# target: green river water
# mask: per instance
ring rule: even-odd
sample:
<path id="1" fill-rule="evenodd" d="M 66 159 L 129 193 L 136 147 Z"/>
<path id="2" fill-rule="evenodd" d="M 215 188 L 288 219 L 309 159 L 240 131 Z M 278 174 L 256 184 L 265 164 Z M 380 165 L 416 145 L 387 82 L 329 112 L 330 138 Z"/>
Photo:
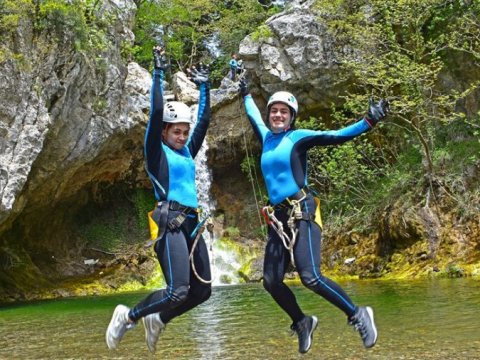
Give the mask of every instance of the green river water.
<path id="1" fill-rule="evenodd" d="M 348 326 L 344 315 L 326 301 L 299 285 L 293 288 L 304 311 L 319 317 L 319 325 L 315 333 L 312 349 L 305 356 L 298 353 L 296 336 L 291 337 L 289 331 L 290 321 L 259 284 L 219 287 L 214 287 L 211 299 L 189 313 L 171 322 L 160 338 L 155 356 L 150 355 L 144 342 L 142 323 L 126 334 L 117 351 L 109 351 L 104 342 L 105 331 L 115 306 L 120 303 L 132 306 L 146 293 L 132 293 L 119 295 L 63 299 L 0 307 L 0 359 L 231 359 L 390 359 L 480 359 L 480 281 L 465 279 L 446 280 L 400 281 L 367 281 L 341 283 L 358 305 L 369 305 L 374 308 L 379 337 L 376 347 L 369 350 L 363 348 L 359 335 Z"/>

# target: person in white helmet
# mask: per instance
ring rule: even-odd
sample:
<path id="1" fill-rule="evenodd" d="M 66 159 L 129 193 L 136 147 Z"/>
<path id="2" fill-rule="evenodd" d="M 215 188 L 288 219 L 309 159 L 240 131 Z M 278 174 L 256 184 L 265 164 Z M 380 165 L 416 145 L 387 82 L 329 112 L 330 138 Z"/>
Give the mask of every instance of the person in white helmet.
<path id="1" fill-rule="evenodd" d="M 324 298 L 345 313 L 349 324 L 359 331 L 365 348 L 369 348 L 375 345 L 377 338 L 377 330 L 374 323 L 373 310 L 369 307 L 358 307 L 338 284 L 322 275 L 320 270 L 322 226 L 316 215 L 319 206 L 307 185 L 307 167 L 306 154 L 311 147 L 341 144 L 369 130 L 387 115 L 388 102 L 382 99 L 377 104 L 370 100 L 367 115 L 357 122 L 340 130 L 320 131 L 296 129 L 294 125 L 298 112 L 298 102 L 291 93 L 283 91 L 274 93 L 268 100 L 266 125 L 262 119 L 261 115 L 249 92 L 246 80 L 242 79 L 240 83 L 240 93 L 243 98 L 247 116 L 262 145 L 261 164 L 262 173 L 266 184 L 270 205 L 264 208 L 264 215 L 269 226 L 264 262 L 263 285 L 282 309 L 288 314 L 292 321 L 291 329 L 297 333 L 300 353 L 306 353 L 311 347 L 313 334 L 318 322 L 317 317 L 304 314 L 297 302 L 294 294 L 284 282 L 284 277 L 289 265 L 295 265 L 303 285 Z"/>
<path id="2" fill-rule="evenodd" d="M 194 160 L 205 138 L 210 119 L 209 67 L 201 65 L 189 71 L 190 77 L 199 87 L 200 93 L 197 122 L 193 127 L 191 109 L 183 103 L 175 101 L 164 103 L 162 85 L 167 62 L 163 49 L 156 46 L 153 51 L 154 63 L 150 117 L 145 136 L 144 151 L 146 162 L 146 170 L 152 182 L 158 205 L 151 216 L 158 228 L 158 234 L 154 244 L 154 248 L 166 282 L 166 288 L 153 292 L 131 309 L 123 304 L 116 307 L 106 333 L 106 342 L 109 349 L 116 349 L 126 331 L 134 327 L 137 322 L 142 319 L 148 349 L 154 354 L 159 336 L 168 322 L 206 301 L 211 296 L 211 273 L 208 251 L 201 233 L 193 251 L 193 263 L 197 276 L 194 275 L 189 256 L 192 249 L 199 223 L 197 211 L 198 205 L 197 192 L 195 184 L 195 165 Z"/>

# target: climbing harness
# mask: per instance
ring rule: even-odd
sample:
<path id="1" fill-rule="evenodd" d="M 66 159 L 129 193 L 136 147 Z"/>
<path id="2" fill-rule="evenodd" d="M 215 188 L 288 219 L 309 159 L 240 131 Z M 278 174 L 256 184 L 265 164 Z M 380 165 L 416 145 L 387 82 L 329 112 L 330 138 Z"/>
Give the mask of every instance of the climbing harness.
<path id="1" fill-rule="evenodd" d="M 295 266 L 294 255 L 294 247 L 297 239 L 298 231 L 295 223 L 299 220 L 311 220 L 311 214 L 302 212 L 301 207 L 301 202 L 306 198 L 307 194 L 302 188 L 302 196 L 297 199 L 286 199 L 281 203 L 275 206 L 266 206 L 261 210 L 267 220 L 267 222 L 275 231 L 282 241 L 283 245 L 289 252 L 292 265 Z M 288 216 L 287 225 L 290 231 L 290 235 L 284 230 L 283 223 L 275 215 L 275 209 L 287 209 Z"/>
<path id="2" fill-rule="evenodd" d="M 156 208 L 148 213 L 148 221 L 150 233 L 150 240 L 143 246 L 146 248 L 150 247 L 158 239 L 162 238 L 167 228 L 172 231 L 180 227 L 189 215 L 193 213 L 201 213 L 202 209 L 200 208 L 196 209 L 182 205 L 176 201 L 164 201 L 158 202 Z M 169 210 L 180 212 L 176 217 L 169 221 L 168 220 L 168 214 Z"/>
<path id="3" fill-rule="evenodd" d="M 203 279 L 198 273 L 195 267 L 194 260 L 194 251 L 199 240 L 201 236 L 205 229 L 210 233 L 211 240 L 213 237 L 213 223 L 210 216 L 206 216 L 201 222 L 199 222 L 189 237 L 193 238 L 195 236 L 193 244 L 189 255 L 189 259 L 191 263 L 191 267 L 195 275 L 200 282 L 207 284 L 211 284 L 213 281 L 213 277 L 209 280 Z"/>
<path id="4" fill-rule="evenodd" d="M 184 206 L 175 201 L 164 201 L 158 203 L 156 210 L 149 211 L 148 216 L 151 238 L 143 247 L 148 248 L 164 235 L 167 228 L 171 231 L 179 228 L 190 214 L 194 213 L 201 214 L 202 212 L 202 208 L 196 209 Z M 198 280 L 206 284 L 210 284 L 214 280 L 205 280 L 199 275 L 195 267 L 194 260 L 194 251 L 201 236 L 205 229 L 210 233 L 210 238 L 214 240 L 213 233 L 213 223 L 210 216 L 207 214 L 203 220 L 198 223 L 190 235 L 190 239 L 194 239 L 190 253 L 189 258 L 191 265 L 193 271 Z M 169 210 L 176 211 L 180 213 L 167 223 Z M 213 243 L 210 244 L 212 250 Z"/>
<path id="5" fill-rule="evenodd" d="M 302 211 L 301 206 L 302 201 L 306 199 L 308 193 L 303 188 L 299 192 L 276 205 L 263 207 L 262 213 L 268 225 L 272 227 L 281 239 L 284 246 L 289 252 L 292 265 L 295 266 L 294 257 L 294 248 L 298 234 L 298 229 L 296 226 L 297 221 L 304 220 L 315 222 L 322 228 L 322 224 L 320 208 L 320 200 L 318 197 L 314 197 L 314 199 L 316 206 L 315 214 L 308 213 Z M 288 216 L 287 225 L 290 232 L 290 236 L 285 230 L 282 222 L 275 215 L 275 210 L 283 210 L 283 209 L 287 211 Z"/>

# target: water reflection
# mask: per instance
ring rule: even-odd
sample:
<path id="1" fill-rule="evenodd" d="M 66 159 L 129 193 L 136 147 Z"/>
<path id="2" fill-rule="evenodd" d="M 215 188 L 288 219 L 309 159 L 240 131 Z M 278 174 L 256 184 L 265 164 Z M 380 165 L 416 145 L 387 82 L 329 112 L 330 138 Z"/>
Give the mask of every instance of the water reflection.
<path id="1" fill-rule="evenodd" d="M 142 325 L 127 333 L 118 351 L 108 351 L 104 341 L 104 333 L 114 307 L 118 303 L 133 305 L 146 294 L 137 293 L 106 297 L 94 297 L 41 302 L 0 308 L 0 359 L 140 359 L 144 358 L 185 359 L 321 359 L 478 359 L 480 346 L 479 298 L 480 282 L 466 279 L 455 280 L 402 282 L 355 282 L 341 284 L 358 304 L 369 304 L 375 308 L 379 337 L 377 345 L 371 350 L 364 350 L 359 335 L 346 325 L 346 320 L 341 312 L 301 286 L 293 288 L 305 313 L 316 315 L 320 320 L 311 352 L 303 357 L 297 353 L 296 337 L 289 337 L 289 321 L 259 284 L 215 288 L 211 299 L 196 309 L 170 323 L 160 339 L 157 353 L 154 358 L 147 352 Z"/>

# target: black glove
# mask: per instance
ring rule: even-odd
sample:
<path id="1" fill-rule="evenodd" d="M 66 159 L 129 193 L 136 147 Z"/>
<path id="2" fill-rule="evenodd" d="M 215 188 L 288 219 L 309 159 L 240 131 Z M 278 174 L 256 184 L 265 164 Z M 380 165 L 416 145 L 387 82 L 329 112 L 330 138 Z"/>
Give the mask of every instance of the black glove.
<path id="1" fill-rule="evenodd" d="M 210 70 L 208 65 L 203 65 L 205 64 L 200 63 L 197 67 L 193 66 L 189 69 L 187 69 L 187 74 L 188 78 L 196 84 L 199 85 L 208 83 L 209 79 Z"/>
<path id="2" fill-rule="evenodd" d="M 239 92 L 242 97 L 242 98 L 249 94 L 248 83 L 247 81 L 244 77 L 240 80 L 239 85 Z"/>
<path id="3" fill-rule="evenodd" d="M 383 99 L 382 99 L 377 103 L 374 102 L 373 98 L 369 98 L 369 108 L 366 117 L 367 123 L 368 121 L 371 126 L 375 125 L 381 120 L 386 117 L 387 114 L 389 109 L 389 104 L 387 100 Z"/>
<path id="4" fill-rule="evenodd" d="M 161 47 L 156 45 L 153 49 L 154 68 L 157 69 L 165 71 L 167 69 L 168 65 L 168 61 L 165 55 L 165 50 Z"/>

